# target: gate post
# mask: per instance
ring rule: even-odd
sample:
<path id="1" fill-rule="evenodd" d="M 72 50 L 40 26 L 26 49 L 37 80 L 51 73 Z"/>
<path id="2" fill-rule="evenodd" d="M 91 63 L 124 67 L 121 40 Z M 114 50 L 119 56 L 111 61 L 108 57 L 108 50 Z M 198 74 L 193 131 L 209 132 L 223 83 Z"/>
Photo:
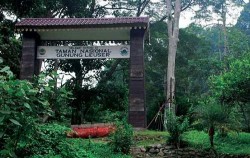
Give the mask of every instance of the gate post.
<path id="1" fill-rule="evenodd" d="M 135 128 L 146 128 L 147 123 L 146 118 L 145 96 L 145 87 L 144 83 L 145 78 L 144 71 L 144 38 L 145 30 L 143 29 L 131 29 L 130 34 L 130 68 L 129 95 L 129 107 L 128 122 Z"/>
<path id="2" fill-rule="evenodd" d="M 21 60 L 20 79 L 25 79 L 31 81 L 33 77 L 34 73 L 36 75 L 38 75 L 40 70 L 41 65 L 41 61 L 36 59 L 37 51 L 37 46 L 40 40 L 40 38 L 38 34 L 34 32 L 24 32 L 23 35 L 22 54 Z"/>

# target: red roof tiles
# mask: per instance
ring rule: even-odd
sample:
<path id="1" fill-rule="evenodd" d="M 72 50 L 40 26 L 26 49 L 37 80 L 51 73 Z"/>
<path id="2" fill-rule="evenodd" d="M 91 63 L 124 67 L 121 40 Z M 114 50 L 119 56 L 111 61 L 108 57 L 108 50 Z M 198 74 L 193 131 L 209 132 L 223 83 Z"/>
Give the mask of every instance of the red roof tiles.
<path id="1" fill-rule="evenodd" d="M 122 17 L 118 18 L 68 18 L 64 19 L 56 18 L 31 18 L 23 19 L 19 22 L 16 24 L 16 28 L 44 28 L 76 28 L 97 27 L 111 27 L 109 26 L 116 27 L 148 27 L 149 19 L 148 17 Z"/>

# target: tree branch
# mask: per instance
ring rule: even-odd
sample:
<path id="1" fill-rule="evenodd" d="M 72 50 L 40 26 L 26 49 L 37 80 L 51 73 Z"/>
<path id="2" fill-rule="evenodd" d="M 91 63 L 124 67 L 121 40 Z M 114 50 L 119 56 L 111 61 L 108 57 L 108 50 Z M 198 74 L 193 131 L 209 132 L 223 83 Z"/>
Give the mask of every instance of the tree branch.
<path id="1" fill-rule="evenodd" d="M 90 6 L 91 6 L 91 15 L 93 16 L 94 11 L 95 13 L 95 8 L 96 4 L 95 0 L 92 0 L 92 2 Z"/>
<path id="2" fill-rule="evenodd" d="M 111 10 L 116 9 L 120 10 L 118 9 L 131 10 L 135 10 L 131 8 L 119 7 L 113 7 L 109 8 L 107 7 L 103 7 L 106 9 L 110 9 Z"/>
<path id="3" fill-rule="evenodd" d="M 137 13 L 138 17 L 140 16 L 147 6 L 149 4 L 150 0 L 144 0 L 141 4 L 140 8 L 142 5 L 142 9 L 141 7 L 140 12 Z"/>
<path id="4" fill-rule="evenodd" d="M 194 4 L 195 4 L 195 1 L 190 1 L 190 3 L 189 3 L 183 7 L 181 8 L 181 12 L 184 11 L 189 8 Z M 169 16 L 166 15 L 164 16 L 159 20 L 156 22 L 161 22 L 165 20 L 167 20 L 165 19 Z M 173 16 L 173 13 L 172 14 Z"/>

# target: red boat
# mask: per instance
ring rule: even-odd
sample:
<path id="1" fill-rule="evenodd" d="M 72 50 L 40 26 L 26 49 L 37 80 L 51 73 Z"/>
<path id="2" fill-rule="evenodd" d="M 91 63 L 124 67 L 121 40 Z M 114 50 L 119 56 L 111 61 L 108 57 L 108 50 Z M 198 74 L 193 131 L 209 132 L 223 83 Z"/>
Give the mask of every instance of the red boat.
<path id="1" fill-rule="evenodd" d="M 113 124 L 108 124 L 100 123 L 98 124 L 92 124 L 76 125 L 72 125 L 71 127 L 73 130 L 73 132 L 71 132 L 67 133 L 67 136 L 70 137 L 74 137 L 74 138 L 78 137 L 83 138 L 87 138 L 92 137 L 90 138 L 99 137 L 103 137 L 107 136 L 115 130 L 115 128 Z"/>

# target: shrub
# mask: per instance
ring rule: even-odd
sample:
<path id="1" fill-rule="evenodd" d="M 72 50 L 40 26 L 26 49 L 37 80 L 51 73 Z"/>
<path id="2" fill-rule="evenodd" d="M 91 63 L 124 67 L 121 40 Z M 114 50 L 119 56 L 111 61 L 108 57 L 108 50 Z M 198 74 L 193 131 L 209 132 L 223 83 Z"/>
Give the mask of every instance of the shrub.
<path id="1" fill-rule="evenodd" d="M 102 114 L 99 119 L 104 122 L 108 122 L 108 123 L 116 121 L 121 120 L 122 120 L 125 114 L 125 112 L 117 111 L 112 111 L 108 109 L 109 110 L 101 111 Z"/>
<path id="2" fill-rule="evenodd" d="M 56 146 L 52 144 L 58 141 L 56 140 L 51 140 L 56 132 L 55 130 L 58 130 L 56 135 L 59 135 L 58 131 L 63 132 L 63 129 L 57 129 L 53 124 L 51 128 L 48 128 L 48 132 L 53 132 L 50 134 L 46 133 L 46 130 L 42 127 L 48 125 L 39 125 L 41 122 L 41 118 L 45 115 L 49 115 L 53 114 L 52 108 L 52 104 L 48 100 L 48 96 L 53 93 L 52 85 L 49 85 L 45 82 L 41 82 L 41 78 L 36 82 L 40 83 L 36 85 L 24 80 L 16 80 L 13 75 L 8 66 L 1 68 L 0 69 L 0 92 L 1 96 L 0 103 L 0 157 L 20 157 L 29 156 L 33 154 L 38 152 L 38 148 L 42 152 L 46 150 L 47 153 L 52 153 L 56 152 L 53 147 L 51 150 L 44 149 L 39 147 L 40 143 L 51 146 Z M 66 100 L 69 96 L 69 92 L 63 92 L 64 96 L 56 100 L 61 102 Z M 1 59 L 0 61 L 0 67 L 1 67 Z"/>
<path id="3" fill-rule="evenodd" d="M 73 140 L 69 139 L 66 138 L 66 133 L 65 131 L 71 130 L 71 129 L 59 124 L 54 123 L 52 124 L 44 124 L 36 126 L 36 132 L 35 130 L 32 137 L 33 139 L 28 143 L 24 141 L 20 141 L 19 145 L 15 154 L 19 157 L 41 158 L 78 158 L 87 157 L 91 158 L 93 157 L 91 153 L 88 153 L 85 149 L 82 144 L 77 143 Z M 26 151 L 25 154 L 21 152 Z"/>
<path id="4" fill-rule="evenodd" d="M 47 124 L 39 125 L 37 129 L 37 137 L 34 137 L 34 139 L 32 143 L 29 148 L 30 148 L 32 154 L 31 157 L 34 158 L 41 158 L 46 157 L 51 158 L 51 157 L 55 158 L 59 157 L 68 158 L 75 158 L 90 157 L 84 149 L 80 144 L 73 144 L 75 143 L 66 138 L 66 131 L 72 130 L 71 129 L 61 125 L 55 123 L 53 124 Z"/>
<path id="5" fill-rule="evenodd" d="M 48 113 L 44 109 L 49 110 L 48 105 L 45 101 L 43 97 L 38 97 L 40 91 L 27 81 L 15 80 L 11 72 L 8 67 L 5 67 L 0 70 L 0 92 L 1 96 L 0 103 L 0 157 L 15 157 L 19 146 L 25 146 L 33 138 L 32 134 L 35 130 L 35 126 L 38 121 L 38 114 L 41 114 L 41 112 Z M 20 153 L 26 154 L 26 149 Z"/>
<path id="6" fill-rule="evenodd" d="M 33 154 L 44 155 L 44 154 L 48 154 L 49 152 L 58 153 L 59 151 L 57 148 L 60 143 L 65 139 L 66 135 L 66 131 L 71 130 L 71 129 L 61 125 L 57 124 L 53 123 L 55 124 L 42 124 L 37 126 L 37 129 L 35 134 L 36 136 L 33 140 L 30 146 L 30 150 L 31 149 Z"/>
<path id="7" fill-rule="evenodd" d="M 86 147 L 85 149 L 81 143 L 77 144 L 77 142 L 71 139 L 72 140 L 68 139 L 64 139 L 64 141 L 61 141 L 57 147 L 57 148 L 60 152 L 57 154 L 64 158 L 81 158 L 85 157 L 90 158 L 94 158 L 90 152 L 86 150 Z"/>
<path id="8" fill-rule="evenodd" d="M 128 154 L 131 146 L 133 143 L 133 130 L 132 126 L 127 123 L 127 122 L 123 120 L 124 121 L 118 122 L 116 124 L 116 128 L 115 132 L 111 135 L 111 142 L 109 144 L 115 153 L 116 152 L 123 152 L 124 154 Z"/>
<path id="9" fill-rule="evenodd" d="M 182 118 L 183 117 L 179 117 L 174 114 L 171 112 L 169 112 L 168 116 L 168 120 L 166 124 L 167 130 L 169 133 L 168 143 L 175 145 L 178 149 L 180 147 L 182 139 L 182 135 L 187 129 L 189 125 L 189 122 L 187 118 L 184 118 L 183 122 L 182 120 L 181 122 Z"/>

